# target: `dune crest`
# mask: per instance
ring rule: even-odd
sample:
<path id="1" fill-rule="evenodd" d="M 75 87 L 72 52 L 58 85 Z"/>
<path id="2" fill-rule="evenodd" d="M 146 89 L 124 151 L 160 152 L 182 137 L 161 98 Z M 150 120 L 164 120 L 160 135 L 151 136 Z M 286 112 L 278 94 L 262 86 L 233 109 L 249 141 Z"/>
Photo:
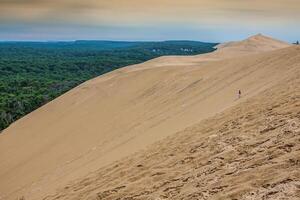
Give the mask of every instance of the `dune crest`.
<path id="1" fill-rule="evenodd" d="M 257 54 L 289 47 L 291 46 L 291 44 L 260 34 L 258 34 L 241 41 L 235 41 L 223 43 L 220 44 L 215 47 L 217 50 L 211 53 L 198 55 L 194 56 L 164 56 L 151 60 L 140 65 L 133 66 L 129 69 L 138 70 L 156 67 L 168 66 L 181 65 L 193 65 L 197 63 L 212 61 L 216 61 L 225 59 L 236 58 L 253 54 Z"/>
<path id="2" fill-rule="evenodd" d="M 291 46 L 290 44 L 283 41 L 278 40 L 261 34 L 257 34 L 257 35 L 252 36 L 242 41 L 225 43 L 218 45 L 215 47 L 219 50 L 223 50 L 227 51 L 231 48 L 235 48 L 240 51 L 244 50 L 248 52 L 257 52 L 257 53 L 266 51 L 270 51 Z"/>
<path id="3" fill-rule="evenodd" d="M 211 54 L 188 57 L 172 57 L 156 59 L 139 65 L 131 66 L 109 73 L 86 82 L 23 118 L 12 125 L 0 135 L 0 194 L 3 199 L 15 199 L 23 195 L 30 200 L 41 199 L 49 195 L 47 199 L 54 199 L 51 195 L 59 188 L 64 188 L 71 181 L 83 178 L 98 169 L 113 163 L 142 150 L 163 139 L 248 100 L 273 87 L 280 81 L 287 80 L 299 73 L 300 53 L 299 47 L 290 45 L 259 35 L 237 43 L 224 45 Z M 242 98 L 238 100 L 237 91 L 242 89 Z"/>
<path id="4" fill-rule="evenodd" d="M 291 44 L 260 34 L 258 34 L 241 41 L 225 43 L 216 46 L 217 49 L 212 56 L 211 59 L 226 59 L 235 57 L 239 57 L 251 54 L 257 54 L 261 53 L 289 47 Z"/>

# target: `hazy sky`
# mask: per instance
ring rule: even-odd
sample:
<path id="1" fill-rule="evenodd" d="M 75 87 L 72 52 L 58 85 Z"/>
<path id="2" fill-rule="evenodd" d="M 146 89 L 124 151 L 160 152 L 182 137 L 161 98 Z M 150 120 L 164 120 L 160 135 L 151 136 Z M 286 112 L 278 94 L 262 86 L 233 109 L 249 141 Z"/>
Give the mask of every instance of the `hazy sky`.
<path id="1" fill-rule="evenodd" d="M 253 34 L 261 33 L 289 41 L 300 40 L 300 0 L 0 0 L 0 40 L 64 40 L 87 39 L 122 40 L 160 40 L 183 39 L 207 41 L 219 41 L 236 40 L 241 39 Z"/>

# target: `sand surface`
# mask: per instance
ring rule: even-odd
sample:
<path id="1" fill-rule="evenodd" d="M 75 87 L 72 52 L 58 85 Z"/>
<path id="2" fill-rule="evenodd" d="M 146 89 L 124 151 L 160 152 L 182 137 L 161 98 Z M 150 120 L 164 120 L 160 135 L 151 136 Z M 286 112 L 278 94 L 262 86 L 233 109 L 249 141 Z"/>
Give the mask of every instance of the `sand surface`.
<path id="1" fill-rule="evenodd" d="M 270 124 L 284 119 L 294 124 L 290 131 L 294 134 L 291 140 L 299 140 L 299 123 L 296 119 L 299 115 L 299 88 L 300 48 L 261 35 L 257 35 L 240 42 L 235 42 L 219 46 L 217 51 L 209 54 L 189 57 L 164 57 L 152 60 L 142 64 L 127 67 L 104 75 L 86 82 L 14 123 L 0 135 L 0 199 L 16 199 L 23 196 L 27 199 L 95 199 L 115 199 L 128 196 L 144 199 L 157 197 L 175 199 L 194 199 L 189 194 L 200 195 L 222 199 L 222 195 L 243 195 L 247 199 L 251 198 L 250 189 L 257 189 L 255 195 L 264 195 L 268 188 L 262 189 L 255 181 L 255 173 L 267 176 L 267 169 L 254 167 L 250 174 L 243 173 L 248 165 L 241 161 L 244 157 L 251 162 L 261 164 L 268 154 L 265 150 L 258 153 L 263 157 L 251 156 L 252 147 L 247 142 L 261 142 L 260 131 L 265 118 L 263 110 L 275 104 L 283 114 L 270 117 Z M 192 187 L 193 179 L 187 179 L 188 185 L 181 183 L 185 173 L 195 177 L 195 173 L 210 171 L 210 167 L 219 169 L 206 176 L 201 176 L 202 192 Z M 295 196 L 299 187 L 299 177 L 296 170 L 283 191 Z M 287 159 L 293 159 L 299 169 L 298 143 L 290 147 L 292 153 L 283 151 L 282 156 Z M 245 176 L 237 176 L 233 173 L 225 180 L 222 173 L 228 172 L 231 164 L 242 167 L 238 172 Z M 210 194 L 215 180 L 218 184 L 218 179 L 229 185 L 215 194 Z M 198 149 L 196 158 L 187 152 L 188 148 L 203 143 L 206 149 Z M 217 165 L 218 161 L 213 157 L 223 153 L 232 158 L 224 158 L 221 166 Z M 270 139 L 281 134 L 281 126 L 265 136 Z M 221 138 L 223 125 L 227 120 L 231 131 Z M 226 144 L 231 143 L 251 154 L 241 154 L 235 149 Z M 251 177 L 254 181 L 245 183 L 245 189 L 234 188 Z M 288 176 L 282 172 L 289 166 L 280 168 L 278 178 Z M 177 179 L 174 187 L 164 183 L 173 179 Z M 237 92 L 242 89 L 242 98 L 237 100 Z M 237 144 L 239 135 L 245 143 Z M 199 165 L 199 171 L 194 171 L 194 164 Z M 281 143 L 290 142 L 284 136 Z M 250 112 L 252 117 L 247 121 L 246 117 Z M 240 162 L 229 163 L 236 159 Z M 283 105 L 279 102 L 291 102 Z M 136 152 L 140 153 L 129 158 Z M 182 166 L 175 164 L 183 162 Z M 290 113 L 284 114 L 287 109 Z M 156 185 L 162 184 L 163 188 Z"/>
<path id="2" fill-rule="evenodd" d="M 276 85 L 241 103 L 213 117 L 207 119 L 156 143 L 147 149 L 143 151 L 98 170 L 81 179 L 70 183 L 52 195 L 50 195 L 45 199 L 61 199 L 65 200 L 78 199 L 100 200 L 121 199 L 147 199 L 151 200 L 164 199 L 179 199 L 183 200 L 198 199 L 235 199 L 254 200 L 261 199 L 268 200 L 283 199 L 296 200 L 300 199 L 300 81 L 300 70 L 294 76 L 283 80 Z"/>

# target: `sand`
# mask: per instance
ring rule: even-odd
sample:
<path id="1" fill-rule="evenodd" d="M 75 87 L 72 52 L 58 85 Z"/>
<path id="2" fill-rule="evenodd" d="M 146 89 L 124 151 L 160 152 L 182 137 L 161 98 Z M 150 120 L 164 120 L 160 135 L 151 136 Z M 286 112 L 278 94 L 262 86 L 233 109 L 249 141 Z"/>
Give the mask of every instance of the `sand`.
<path id="1" fill-rule="evenodd" d="M 300 196 L 300 81 L 300 70 L 295 75 L 283 80 L 276 85 L 241 103 L 213 117 L 207 119 L 156 143 L 143 151 L 98 170 L 83 178 L 70 183 L 53 195 L 47 197 L 46 199 L 88 199 L 92 200 L 99 199 L 103 200 L 116 199 L 180 199 L 184 200 L 197 199 L 237 199 L 252 200 L 260 199 L 269 200 L 280 199 L 298 200 Z"/>
<path id="2" fill-rule="evenodd" d="M 14 123 L 0 135 L 0 194 L 3 199 L 15 199 L 23 196 L 27 199 L 99 199 L 115 199 L 128 196 L 144 199 L 156 197 L 174 199 L 201 199 L 200 196 L 187 196 L 191 194 L 206 195 L 211 199 L 224 198 L 219 195 L 239 195 L 246 199 L 252 198 L 249 192 L 256 191 L 255 195 L 261 195 L 271 190 L 264 188 L 254 181 L 269 170 L 252 167 L 248 175 L 246 165 L 242 158 L 260 164 L 266 155 L 270 155 L 266 151 L 258 152 L 263 157 L 251 156 L 252 147 L 246 142 L 258 142 L 280 136 L 282 126 L 271 128 L 271 134 L 262 139 L 259 134 L 265 119 L 264 112 L 259 111 L 278 104 L 279 113 L 289 109 L 291 113 L 272 116 L 264 125 L 271 124 L 284 119 L 290 123 L 294 122 L 295 129 L 290 130 L 294 135 L 291 140 L 299 139 L 297 115 L 299 111 L 299 90 L 300 48 L 259 34 L 243 41 L 219 46 L 217 51 L 209 54 L 190 57 L 163 57 L 138 65 L 126 67 L 88 81 Z M 212 171 L 211 175 L 203 175 L 199 180 L 203 185 L 199 191 L 192 186 L 196 180 L 192 179 L 185 181 L 188 185 L 182 184 L 184 175 L 191 176 L 204 171 L 209 171 L 210 167 L 220 169 Z M 296 169 L 286 187 L 275 194 L 282 195 L 282 191 L 297 196 L 298 177 Z M 294 159 L 297 168 L 298 142 L 290 148 L 292 153 L 283 153 L 285 159 Z M 231 174 L 226 180 L 222 173 L 228 173 L 231 165 L 240 166 L 242 175 Z M 222 186 L 216 194 L 212 195 L 213 183 L 219 178 L 220 183 L 230 185 L 222 190 Z M 206 147 L 193 156 L 185 150 L 194 145 L 202 145 Z M 215 156 L 225 153 L 221 166 L 215 164 Z M 228 121 L 231 128 L 223 139 L 223 124 Z M 226 144 L 230 143 L 249 153 L 239 155 L 237 150 Z M 288 166 L 278 171 L 278 178 L 287 176 L 290 172 L 282 173 Z M 242 98 L 237 100 L 237 92 L 242 89 Z M 240 139 L 234 139 L 240 135 L 245 143 L 237 144 Z M 239 119 L 248 115 L 252 112 L 252 119 Z M 173 178 L 178 179 L 173 186 L 164 182 L 172 182 Z M 245 181 L 245 188 L 236 188 Z M 282 143 L 291 141 L 283 137 Z M 254 178 L 251 183 L 246 181 L 250 177 Z M 278 161 L 280 166 L 289 165 Z M 199 165 L 199 171 L 195 170 L 195 165 Z M 282 101 L 292 102 L 280 105 Z M 230 163 L 235 158 L 238 162 Z M 277 180 L 275 176 L 272 181 Z"/>

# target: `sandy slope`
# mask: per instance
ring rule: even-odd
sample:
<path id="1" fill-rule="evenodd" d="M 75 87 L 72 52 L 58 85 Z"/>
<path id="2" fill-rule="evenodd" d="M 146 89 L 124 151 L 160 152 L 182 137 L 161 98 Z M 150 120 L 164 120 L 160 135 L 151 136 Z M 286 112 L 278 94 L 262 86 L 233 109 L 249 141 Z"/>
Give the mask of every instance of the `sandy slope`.
<path id="1" fill-rule="evenodd" d="M 65 186 L 69 181 L 83 177 L 101 167 L 123 158 L 183 129 L 224 110 L 236 105 L 298 72 L 300 60 L 299 48 L 295 47 L 283 48 L 289 46 L 282 42 L 259 35 L 238 43 L 234 43 L 233 47 L 226 45 L 212 54 L 185 58 L 181 57 L 172 57 L 173 63 L 169 61 L 165 62 L 159 59 L 142 64 L 121 69 L 89 81 L 72 90 L 13 124 L 0 135 L 0 194 L 3 199 L 13 199 L 23 195 L 28 199 L 40 199 L 46 195 L 52 193 L 58 188 Z M 238 88 L 244 92 L 241 100 L 235 99 Z"/>
<path id="2" fill-rule="evenodd" d="M 73 199 L 105 200 L 116 199 L 147 199 L 151 200 L 166 199 L 179 199 L 183 200 L 198 199 L 241 199 L 248 200 L 263 199 L 268 200 L 283 199 L 296 200 L 300 199 L 300 77 L 300 70 L 296 70 L 295 74 L 283 80 L 274 86 L 216 116 L 209 118 L 161 141 L 154 144 L 146 150 L 112 164 L 67 185 L 55 194 L 48 196 L 44 199 L 62 199 L 66 200 Z"/>

